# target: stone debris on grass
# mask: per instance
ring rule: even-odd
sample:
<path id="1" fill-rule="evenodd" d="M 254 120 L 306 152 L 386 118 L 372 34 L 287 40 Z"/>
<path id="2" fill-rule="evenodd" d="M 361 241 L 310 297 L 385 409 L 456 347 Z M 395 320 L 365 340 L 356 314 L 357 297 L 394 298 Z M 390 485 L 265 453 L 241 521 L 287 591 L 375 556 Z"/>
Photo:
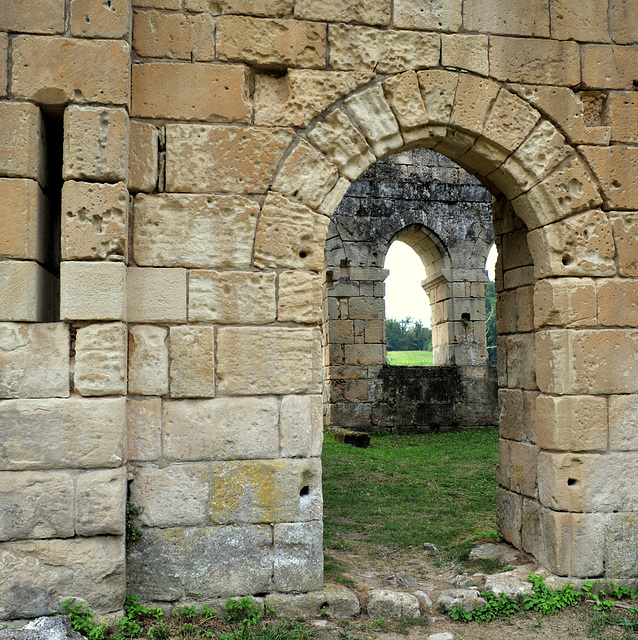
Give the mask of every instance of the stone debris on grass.
<path id="1" fill-rule="evenodd" d="M 9 629 L 0 631 L 0 640 L 85 640 L 83 636 L 72 629 L 71 622 L 68 616 L 64 615 L 52 617 L 40 617 L 30 622 L 20 629 Z"/>
<path id="2" fill-rule="evenodd" d="M 485 590 L 493 592 L 497 596 L 506 595 L 517 600 L 521 600 L 525 597 L 532 594 L 533 590 L 533 586 L 526 579 L 510 573 L 492 574 L 486 578 L 485 585 Z"/>
<path id="3" fill-rule="evenodd" d="M 443 632 L 434 634 L 428 636 L 428 640 L 453 640 L 454 636 L 451 632 Z"/>
<path id="4" fill-rule="evenodd" d="M 470 560 L 477 560 L 481 559 L 498 560 L 505 565 L 516 563 L 519 555 L 516 550 L 512 549 L 509 545 L 489 543 L 485 543 L 476 547 L 470 552 L 469 557 Z"/>
<path id="5" fill-rule="evenodd" d="M 472 611 L 476 608 L 485 606 L 487 602 L 480 594 L 478 589 L 449 589 L 441 592 L 437 600 L 437 604 L 438 608 L 447 613 L 453 610 L 457 606 L 468 612 Z"/>
<path id="6" fill-rule="evenodd" d="M 416 618 L 420 616 L 419 600 L 413 595 L 407 593 L 378 589 L 369 592 L 370 598 L 367 608 L 370 618 L 375 619 L 380 616 L 385 619 L 400 618 Z"/>

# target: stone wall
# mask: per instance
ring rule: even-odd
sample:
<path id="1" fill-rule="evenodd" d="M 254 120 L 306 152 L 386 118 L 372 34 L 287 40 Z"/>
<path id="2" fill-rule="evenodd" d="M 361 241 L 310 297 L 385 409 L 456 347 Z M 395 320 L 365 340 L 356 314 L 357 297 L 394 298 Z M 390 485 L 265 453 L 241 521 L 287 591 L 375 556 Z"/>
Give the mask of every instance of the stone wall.
<path id="1" fill-rule="evenodd" d="M 259 0 L 42 0 L 37 3 L 0 1 L 0 229 L 0 338 L 1 439 L 0 618 L 22 618 L 56 611 L 65 598 L 80 595 L 99 613 L 121 609 L 127 580 L 142 598 L 184 603 L 231 591 L 242 594 L 307 592 L 321 584 L 321 500 L 319 474 L 321 439 L 321 273 L 328 220 L 352 181 L 378 159 L 414 147 L 434 148 L 476 175 L 503 203 L 499 316 L 505 349 L 499 375 L 505 393 L 498 507 L 502 531 L 511 542 L 532 551 L 551 571 L 570 576 L 638 577 L 636 546 L 638 343 L 636 300 L 638 203 L 635 93 L 638 32 L 634 0 L 565 0 L 551 3 L 514 0 L 444 0 L 424 6 L 412 0 Z M 143 539 L 131 548 L 125 570 L 124 505 L 129 481 L 131 498 L 143 507 Z M 519 244 L 525 234 L 534 267 Z"/>
<path id="2" fill-rule="evenodd" d="M 485 332 L 486 259 L 493 240 L 491 194 L 478 180 L 447 158 L 429 149 L 415 149 L 391 156 L 372 165 L 350 187 L 332 216 L 328 229 L 324 275 L 324 313 L 325 411 L 327 423 L 366 431 L 399 430 L 425 431 L 441 425 L 481 426 L 498 423 L 495 370 L 488 367 Z M 389 246 L 397 239 L 411 246 L 422 261 L 426 272 L 422 305 L 431 304 L 434 365 L 455 368 L 454 375 L 445 370 L 436 374 L 410 369 L 418 379 L 415 387 L 405 386 L 405 375 L 386 367 L 385 338 L 384 280 L 388 272 L 382 269 Z M 437 382 L 441 376 L 454 385 L 449 391 Z M 437 404 L 436 410 L 425 409 L 426 403 Z"/>

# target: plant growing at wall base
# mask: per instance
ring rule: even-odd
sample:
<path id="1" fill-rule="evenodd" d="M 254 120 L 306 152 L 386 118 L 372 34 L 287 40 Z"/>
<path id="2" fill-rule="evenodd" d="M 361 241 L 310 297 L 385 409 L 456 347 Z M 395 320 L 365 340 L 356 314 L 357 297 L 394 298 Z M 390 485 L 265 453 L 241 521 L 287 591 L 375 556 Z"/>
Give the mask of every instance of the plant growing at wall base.
<path id="1" fill-rule="evenodd" d="M 91 640 L 103 640 L 108 626 L 107 624 L 96 625 L 93 621 L 94 614 L 88 608 L 84 603 L 76 603 L 76 598 L 71 598 L 62 603 L 62 610 L 70 619 L 73 630 L 78 632 Z"/>
<path id="2" fill-rule="evenodd" d="M 126 538 L 127 542 L 134 542 L 140 539 L 143 534 L 142 530 L 134 524 L 134 518 L 140 515 L 141 511 L 140 507 L 127 501 L 126 506 Z"/>

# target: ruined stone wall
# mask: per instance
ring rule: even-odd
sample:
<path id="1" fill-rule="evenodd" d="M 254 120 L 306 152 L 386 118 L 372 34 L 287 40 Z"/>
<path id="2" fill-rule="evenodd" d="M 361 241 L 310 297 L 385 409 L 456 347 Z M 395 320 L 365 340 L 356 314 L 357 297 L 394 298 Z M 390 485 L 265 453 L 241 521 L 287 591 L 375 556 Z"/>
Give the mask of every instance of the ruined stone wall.
<path id="1" fill-rule="evenodd" d="M 324 411 L 327 423 L 367 431 L 426 431 L 443 426 L 478 426 L 498 423 L 495 367 L 488 368 L 485 331 L 486 258 L 494 237 L 492 227 L 492 195 L 478 180 L 447 158 L 429 149 L 415 149 L 391 156 L 372 165 L 352 184 L 332 216 L 327 235 L 324 277 Z M 384 260 L 390 246 L 397 238 L 413 248 L 425 266 L 426 278 L 423 283 L 422 305 L 431 304 L 434 363 L 447 369 L 438 373 L 410 368 L 415 383 L 409 383 L 406 372 L 386 366 Z"/>
<path id="2" fill-rule="evenodd" d="M 424 5 L 414 0 L 214 0 L 55 0 L 0 0 L 0 227 L 10 232 L 0 235 L 0 419 L 1 439 L 0 618 L 18 618 L 56 611 L 64 598 L 81 595 L 99 613 L 121 609 L 126 586 L 148 600 L 192 602 L 233 593 L 293 594 L 317 589 L 321 582 L 321 498 L 319 481 L 321 429 L 320 274 L 328 219 L 354 179 L 378 159 L 416 146 L 429 147 L 453 159 L 509 202 L 523 224 L 533 265 L 517 266 L 518 222 L 502 235 L 503 276 L 499 309 L 504 341 L 513 347 L 500 364 L 505 395 L 500 480 L 499 516 L 503 533 L 559 574 L 632 578 L 638 575 L 636 547 L 638 344 L 636 300 L 638 211 L 635 83 L 638 66 L 638 12 L 632 0 L 442 0 Z M 125 570 L 124 511 L 127 478 L 132 500 L 141 505 L 143 538 L 131 548 Z M 61 165 L 62 186 L 51 188 L 45 168 Z M 46 228 L 59 222 L 60 247 Z"/>

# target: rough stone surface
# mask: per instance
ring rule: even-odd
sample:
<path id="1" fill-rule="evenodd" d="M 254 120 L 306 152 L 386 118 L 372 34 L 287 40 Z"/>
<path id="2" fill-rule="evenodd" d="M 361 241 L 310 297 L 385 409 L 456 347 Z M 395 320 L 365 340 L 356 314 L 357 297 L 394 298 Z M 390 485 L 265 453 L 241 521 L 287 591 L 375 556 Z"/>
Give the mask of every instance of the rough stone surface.
<path id="1" fill-rule="evenodd" d="M 315 324 L 321 320 L 321 285 L 320 278 L 317 274 L 298 271 L 284 271 L 279 274 L 278 287 L 277 319 L 281 322 L 291 322 Z"/>
<path id="2" fill-rule="evenodd" d="M 370 598 L 367 606 L 368 614 L 371 618 L 375 619 L 380 616 L 385 619 L 406 618 L 418 618 L 420 614 L 420 609 L 418 600 L 414 595 L 386 590 L 373 590 L 369 592 Z"/>
<path id="3" fill-rule="evenodd" d="M 126 531 L 126 525 L 127 475 L 126 468 L 122 467 L 118 469 L 101 470 L 84 473 L 77 477 L 75 510 L 76 518 L 76 534 L 82 536 L 114 535 L 123 536 Z"/>
<path id="4" fill-rule="evenodd" d="M 266 605 L 272 607 L 280 615 L 290 617 L 313 615 L 318 616 L 324 606 L 330 618 L 341 619 L 348 619 L 360 614 L 360 605 L 359 600 L 355 593 L 343 586 L 332 584 L 326 584 L 322 590 L 299 595 L 293 594 L 267 594 L 265 601 Z"/>
<path id="5" fill-rule="evenodd" d="M 159 142 L 159 129 L 151 124 L 131 120 L 129 124 L 129 152 L 127 178 L 128 188 L 133 192 L 153 192 L 158 180 Z"/>
<path id="6" fill-rule="evenodd" d="M 65 615 L 51 617 L 43 617 L 37 618 L 20 629 L 9 629 L 0 631 L 0 639 L 5 640 L 82 640 L 83 636 L 72 629 L 72 625 L 69 617 Z"/>
<path id="7" fill-rule="evenodd" d="M 67 397 L 69 393 L 69 327 L 62 323 L 36 324 L 0 323 L 0 398 L 10 398 Z"/>
<path id="8" fill-rule="evenodd" d="M 130 394 L 149 395 L 164 395 L 168 393 L 169 385 L 169 359 L 167 343 L 168 331 L 165 327 L 149 325 L 137 325 L 130 328 L 128 346 L 128 390 Z"/>
<path id="9" fill-rule="evenodd" d="M 320 520 L 313 522 L 305 522 L 283 523 L 274 525 L 273 539 L 275 556 L 274 560 L 273 583 L 275 590 L 285 592 L 301 592 L 315 590 L 321 588 L 323 581 L 323 524 Z"/>
<path id="10" fill-rule="evenodd" d="M 450 589 L 442 592 L 437 600 L 437 606 L 445 612 L 451 611 L 456 605 L 467 611 L 473 611 L 475 608 L 485 606 L 486 600 L 481 597 L 477 589 Z"/>
<path id="11" fill-rule="evenodd" d="M 363 24 L 385 26 L 389 25 L 391 12 L 391 0 L 367 0 L 351 5 L 343 3 L 339 0 L 299 0 L 295 5 L 295 16 L 304 19 L 337 22 L 351 22 Z"/>
<path id="12" fill-rule="evenodd" d="M 461 0 L 436 0 L 424 6 L 416 0 L 398 0 L 394 5 L 394 23 L 396 27 L 410 29 L 442 31 L 455 31 L 459 29 L 462 21 Z"/>
<path id="13" fill-rule="evenodd" d="M 64 0 L 44 0 L 38 7 L 38 12 L 32 11 L 30 7 L 7 0 L 1 0 L 0 5 L 0 29 L 7 31 L 31 33 L 62 33 L 64 29 Z"/>
<path id="14" fill-rule="evenodd" d="M 316 395 L 306 396 L 293 395 L 282 398 L 280 413 L 280 434 L 281 454 L 285 457 L 315 457 L 320 456 L 323 438 L 323 430 L 322 401 L 320 396 Z"/>
<path id="15" fill-rule="evenodd" d="M 638 447 L 638 414 L 636 410 L 638 407 L 638 396 L 634 395 L 619 395 L 609 397 L 609 442 L 611 450 L 630 451 L 635 451 Z"/>
<path id="16" fill-rule="evenodd" d="M 515 600 L 520 601 L 533 593 L 533 585 L 524 579 L 517 576 L 506 573 L 501 573 L 488 576 L 485 583 L 485 589 L 490 591 L 497 596 L 506 595 Z"/>
<path id="17" fill-rule="evenodd" d="M 217 0 L 213 11 L 220 14 L 231 13 L 235 13 L 267 17 L 271 16 L 278 17 L 289 15 L 292 11 L 293 5 L 293 0 Z M 188 11 L 204 11 L 209 9 L 209 4 L 207 0 L 185 0 L 185 6 Z"/>
<path id="18" fill-rule="evenodd" d="M 95 38 L 124 38 L 128 32 L 129 24 L 129 3 L 125 0 L 111 0 L 111 4 L 106 4 L 89 0 L 72 0 L 70 6 L 70 23 L 72 36 Z"/>
<path id="19" fill-rule="evenodd" d="M 488 37 L 483 35 L 474 35 L 457 34 L 448 36 L 446 35 L 442 36 L 442 64 L 446 67 L 455 67 L 473 72 L 483 76 L 487 76 L 489 72 L 488 41 Z"/>
<path id="20" fill-rule="evenodd" d="M 583 70 L 582 76 L 584 88 L 599 89 L 612 89 L 631 90 L 637 77 L 635 66 L 638 61 L 638 52 L 632 47 L 628 47 L 609 45 L 597 45 L 593 44 L 583 46 L 582 62 Z"/>
<path id="21" fill-rule="evenodd" d="M 19 261 L 5 260 L 0 262 L 0 318 L 5 321 L 28 322 L 46 321 L 52 319 L 53 314 L 51 307 L 53 300 L 51 294 L 54 290 L 53 276 L 40 265 L 31 261 Z"/>
<path id="22" fill-rule="evenodd" d="M 177 268 L 172 269 L 130 268 L 126 272 L 127 302 L 126 314 L 128 322 L 152 323 L 175 322 L 185 322 L 187 313 L 187 293 L 186 270 Z"/>
<path id="23" fill-rule="evenodd" d="M 161 454 L 162 403 L 160 398 L 147 398 L 143 399 L 129 398 L 127 402 L 127 460 L 132 462 L 141 461 L 150 461 L 158 459 Z"/>
<path id="24" fill-rule="evenodd" d="M 635 171 L 638 166 L 638 153 L 634 147 L 615 145 L 607 148 L 581 147 L 580 149 L 590 164 L 603 189 L 602 193 L 606 208 L 633 209 L 638 208 L 638 198 L 635 194 L 636 186 L 636 180 Z"/>
<path id="25" fill-rule="evenodd" d="M 170 327 L 170 387 L 171 397 L 215 397 L 215 380 L 214 357 L 215 352 L 214 329 L 210 327 Z"/>
<path id="26" fill-rule="evenodd" d="M 38 108 L 30 103 L 2 102 L 0 108 L 0 175 L 12 177 L 23 177 L 38 180 L 42 186 L 45 180 L 45 169 L 42 154 L 43 135 L 41 114 Z"/>

